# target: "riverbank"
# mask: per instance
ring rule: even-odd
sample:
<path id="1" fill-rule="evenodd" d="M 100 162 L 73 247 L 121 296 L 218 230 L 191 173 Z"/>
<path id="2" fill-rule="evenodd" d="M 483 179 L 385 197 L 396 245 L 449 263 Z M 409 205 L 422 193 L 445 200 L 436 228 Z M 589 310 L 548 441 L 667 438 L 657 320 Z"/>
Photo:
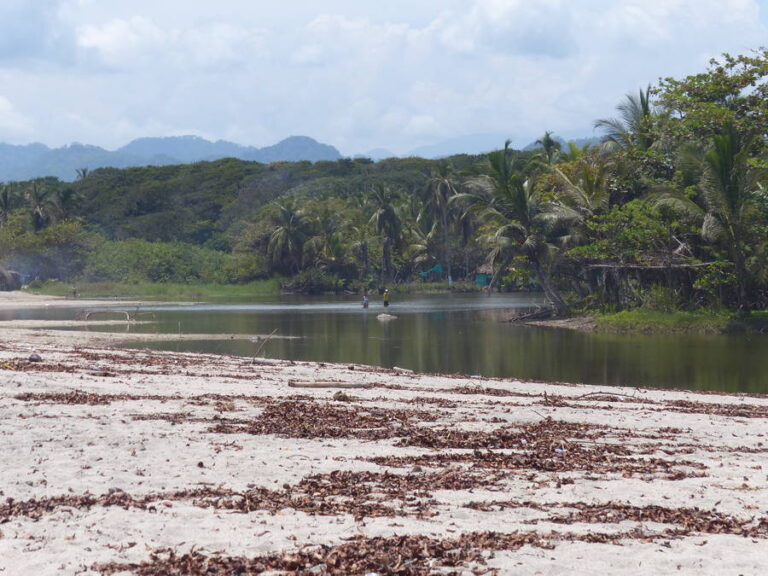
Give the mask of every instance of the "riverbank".
<path id="1" fill-rule="evenodd" d="M 223 356 L 111 349 L 102 340 L 72 340 L 71 333 L 52 330 L 45 340 L 25 337 L 43 329 L 19 327 L 11 339 L 3 329 L 0 345 L 0 435 L 5 463 L 0 470 L 0 568 L 11 574 L 226 574 L 277 570 L 345 574 L 382 573 L 421 574 L 440 570 L 541 573 L 684 574 L 756 573 L 764 567 L 764 549 L 768 541 L 768 401 L 767 397 L 538 383 L 509 380 L 428 375 L 356 365 L 269 361 Z"/>
<path id="2" fill-rule="evenodd" d="M 692 312 L 685 311 L 669 312 L 659 312 L 640 310 L 629 310 L 611 314 L 589 314 L 560 318 L 533 320 L 522 320 L 521 322 L 528 325 L 568 329 L 591 333 L 597 332 L 614 334 L 681 335 L 714 335 L 750 332 L 763 334 L 768 330 L 768 313 L 764 311 L 753 312 L 748 315 L 738 315 L 732 312 L 724 311 L 712 312 L 708 311 Z M 512 315 L 508 321 L 517 321 Z"/>

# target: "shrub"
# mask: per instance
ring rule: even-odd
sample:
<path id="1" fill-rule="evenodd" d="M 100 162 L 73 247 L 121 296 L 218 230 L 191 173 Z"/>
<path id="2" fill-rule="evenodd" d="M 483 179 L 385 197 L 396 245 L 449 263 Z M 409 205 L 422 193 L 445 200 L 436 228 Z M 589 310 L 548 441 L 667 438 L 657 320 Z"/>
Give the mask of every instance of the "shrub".
<path id="1" fill-rule="evenodd" d="M 193 282 L 224 283 L 228 281 L 226 264 L 230 256 L 225 253 L 176 242 L 166 243 L 141 240 L 130 240 L 115 242 L 104 242 L 89 255 L 83 276 L 86 281 L 110 281 L 136 283 L 148 281 L 164 283 L 168 282 L 185 283 Z"/>

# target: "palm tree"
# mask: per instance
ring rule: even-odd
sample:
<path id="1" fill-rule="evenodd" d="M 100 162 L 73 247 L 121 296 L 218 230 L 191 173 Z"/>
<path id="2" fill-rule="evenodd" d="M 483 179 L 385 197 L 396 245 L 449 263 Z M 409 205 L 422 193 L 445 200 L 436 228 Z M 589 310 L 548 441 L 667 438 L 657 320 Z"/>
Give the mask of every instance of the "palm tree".
<path id="1" fill-rule="evenodd" d="M 571 234 L 569 240 L 573 243 L 579 242 L 585 233 L 584 226 L 587 220 L 596 214 L 604 212 L 609 208 L 610 200 L 609 171 L 604 155 L 594 155 L 584 156 L 573 165 L 567 175 L 563 168 L 553 167 L 553 171 L 560 184 L 558 199 L 559 206 L 563 214 L 569 211 L 571 222 Z"/>
<path id="2" fill-rule="evenodd" d="M 401 231 L 401 222 L 393 204 L 396 195 L 387 187 L 382 184 L 378 184 L 373 187 L 371 198 L 374 211 L 370 218 L 369 222 L 382 238 L 382 266 L 381 283 L 385 285 L 392 280 L 392 268 L 391 253 L 392 245 L 399 239 Z"/>
<path id="3" fill-rule="evenodd" d="M 311 227 L 315 232 L 305 241 L 303 250 L 305 258 L 307 262 L 315 261 L 315 264 L 319 264 L 325 257 L 333 238 L 337 233 L 339 229 L 336 213 L 332 212 L 326 204 L 322 205 L 317 214 L 312 217 L 311 222 Z"/>
<path id="4" fill-rule="evenodd" d="M 451 164 L 442 160 L 432 172 L 428 185 L 428 196 L 429 202 L 439 214 L 443 248 L 443 260 L 445 264 L 449 287 L 453 282 L 451 265 L 452 257 L 449 233 L 450 225 L 450 199 L 458 193 L 458 185 L 453 176 Z"/>
<path id="5" fill-rule="evenodd" d="M 436 220 L 428 218 L 423 218 L 423 213 L 414 218 L 409 218 L 405 219 L 405 225 L 407 229 L 407 241 L 406 254 L 411 264 L 426 264 L 431 267 L 437 259 L 435 255 L 440 255 L 438 246 L 441 242 L 438 238 L 439 226 Z"/>
<path id="6" fill-rule="evenodd" d="M 701 235 L 705 240 L 718 243 L 725 249 L 734 267 L 738 307 L 743 310 L 751 309 L 750 293 L 756 277 L 757 262 L 753 254 L 758 248 L 761 231 L 759 227 L 762 189 L 757 168 L 750 164 L 750 153 L 756 142 L 756 137 L 743 137 L 732 124 L 727 124 L 722 133 L 712 137 L 710 145 L 703 156 L 695 149 L 689 149 L 681 160 L 683 164 L 698 164 L 701 175 L 699 180 L 697 197 L 693 200 L 680 193 L 664 193 L 656 200 L 657 205 L 670 207 L 701 221 Z"/>
<path id="7" fill-rule="evenodd" d="M 333 274 L 342 273 L 347 263 L 348 249 L 343 240 L 343 231 L 339 223 L 339 213 L 327 205 L 323 204 L 319 212 L 312 221 L 312 226 L 315 230 L 315 234 L 304 243 L 304 254 L 309 261 L 314 261 L 314 265 Z"/>
<path id="8" fill-rule="evenodd" d="M 650 96 L 650 84 L 645 91 L 640 90 L 638 96 L 627 94 L 624 101 L 617 106 L 620 118 L 602 119 L 595 121 L 595 128 L 605 131 L 604 143 L 620 149 L 636 149 L 642 151 L 649 151 L 657 142 L 654 132 L 655 121 L 658 116 L 651 103 Z"/>
<path id="9" fill-rule="evenodd" d="M 14 208 L 16 203 L 17 195 L 14 187 L 10 184 L 3 184 L 0 188 L 0 226 L 6 223 L 9 215 Z"/>
<path id="10" fill-rule="evenodd" d="M 560 142 L 551 137 L 553 132 L 545 131 L 545 134 L 534 143 L 541 146 L 545 159 L 545 163 L 550 166 L 555 164 L 559 159 L 562 147 Z"/>
<path id="11" fill-rule="evenodd" d="M 525 180 L 514 168 L 509 148 L 511 141 L 507 141 L 503 150 L 493 152 L 488 155 L 491 174 L 471 179 L 468 184 L 475 192 L 456 196 L 457 201 L 467 201 L 471 210 L 478 211 L 481 218 L 492 230 L 486 238 L 491 248 L 489 259 L 494 265 L 494 275 L 491 282 L 491 287 L 496 283 L 501 273 L 517 255 L 527 259 L 537 277 L 546 297 L 552 305 L 556 313 L 561 314 L 567 311 L 567 306 L 551 280 L 554 247 L 548 240 L 547 234 L 562 218 L 562 212 L 554 205 L 545 201 L 532 179 Z"/>
<path id="12" fill-rule="evenodd" d="M 44 228 L 54 221 L 60 212 L 59 200 L 56 192 L 53 188 L 45 187 L 34 180 L 26 190 L 25 195 L 32 218 L 34 230 L 38 231 Z"/>
<path id="13" fill-rule="evenodd" d="M 751 306 L 749 292 L 753 278 L 749 263 L 748 252 L 752 231 L 760 216 L 757 200 L 759 185 L 756 170 L 749 165 L 749 154 L 755 142 L 755 138 L 742 138 L 737 132 L 733 125 L 727 125 L 722 134 L 713 137 L 710 148 L 704 157 L 704 172 L 699 186 L 702 201 L 706 211 L 702 227 L 702 234 L 705 239 L 720 242 L 728 252 L 735 268 L 738 304 L 741 309 L 747 309 Z"/>
<path id="14" fill-rule="evenodd" d="M 352 241 L 351 248 L 353 255 L 359 260 L 359 274 L 358 279 L 363 280 L 368 276 L 369 264 L 369 248 L 370 234 L 367 226 L 363 225 L 359 226 L 351 226 Z"/>
<path id="15" fill-rule="evenodd" d="M 274 228 L 270 234 L 267 246 L 267 254 L 273 266 L 286 269 L 294 273 L 299 272 L 301 265 L 301 259 L 307 237 L 307 225 L 301 212 L 290 202 L 274 203 L 275 211 L 273 216 Z"/>

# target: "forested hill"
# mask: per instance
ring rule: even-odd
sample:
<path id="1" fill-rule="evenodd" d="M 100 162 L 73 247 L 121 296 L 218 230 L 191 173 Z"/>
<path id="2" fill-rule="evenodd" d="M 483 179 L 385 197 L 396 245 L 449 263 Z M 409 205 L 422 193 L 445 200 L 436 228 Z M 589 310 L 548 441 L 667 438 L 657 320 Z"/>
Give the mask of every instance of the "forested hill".
<path id="1" fill-rule="evenodd" d="M 120 169 L 106 168 L 93 171 L 69 187 L 77 198 L 72 213 L 111 240 L 139 239 L 166 242 L 177 241 L 222 250 L 232 250 L 246 224 L 258 218 L 262 208 L 273 201 L 302 203 L 330 199 L 349 200 L 370 190 L 374 183 L 417 194 L 438 162 L 419 158 L 391 159 L 375 163 L 368 159 L 342 159 L 335 161 L 258 163 L 229 158 L 215 161 L 182 165 Z M 479 156 L 457 156 L 452 159 L 455 165 L 470 167 L 484 160 Z"/>
<path id="2" fill-rule="evenodd" d="M 114 151 L 94 146 L 77 143 L 53 149 L 41 144 L 18 146 L 0 143 L 0 181 L 15 181 L 50 176 L 66 181 L 74 181 L 80 169 L 92 170 L 104 167 L 122 168 L 138 166 L 162 166 L 214 160 L 228 157 L 265 163 L 281 161 L 316 161 L 340 159 L 341 155 L 335 147 L 320 143 L 311 138 L 303 136 L 292 136 L 274 145 L 262 148 L 241 145 L 221 140 L 213 142 L 194 136 L 159 138 L 140 138 Z"/>

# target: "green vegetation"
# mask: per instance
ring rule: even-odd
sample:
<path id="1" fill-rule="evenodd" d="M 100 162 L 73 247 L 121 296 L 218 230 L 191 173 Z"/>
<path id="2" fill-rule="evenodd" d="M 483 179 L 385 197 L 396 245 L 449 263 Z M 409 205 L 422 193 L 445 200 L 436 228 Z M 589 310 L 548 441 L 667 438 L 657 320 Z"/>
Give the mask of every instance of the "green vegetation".
<path id="1" fill-rule="evenodd" d="M 660 334 L 719 334 L 728 331 L 732 321 L 732 315 L 726 312 L 688 311 L 663 312 L 635 309 L 622 311 L 614 314 L 598 315 L 596 319 L 597 329 L 604 332 L 627 333 Z"/>
<path id="2" fill-rule="evenodd" d="M 18 271 L 25 281 L 57 279 L 66 285 L 103 282 L 117 283 L 113 289 L 139 295 L 146 288 L 156 296 L 167 285 L 172 296 L 207 285 L 247 292 L 254 282 L 271 281 L 270 286 L 305 293 L 398 289 L 466 289 L 488 279 L 492 290 L 540 289 L 558 315 L 573 310 L 613 310 L 619 315 L 600 320 L 606 326 L 659 324 L 667 329 L 717 330 L 722 318 L 700 310 L 738 310 L 741 325 L 750 325 L 749 312 L 768 307 L 768 106 L 768 49 L 746 56 L 725 56 L 701 73 L 679 79 L 668 78 L 628 96 L 617 107 L 617 117 L 597 120 L 594 125 L 605 134 L 602 143 L 592 146 L 563 145 L 546 131 L 533 151 L 515 151 L 508 146 L 484 156 L 461 155 L 438 161 L 417 158 L 262 164 L 231 159 L 180 166 L 82 170 L 70 185 L 51 178 L 0 185 L 0 268 Z"/>

